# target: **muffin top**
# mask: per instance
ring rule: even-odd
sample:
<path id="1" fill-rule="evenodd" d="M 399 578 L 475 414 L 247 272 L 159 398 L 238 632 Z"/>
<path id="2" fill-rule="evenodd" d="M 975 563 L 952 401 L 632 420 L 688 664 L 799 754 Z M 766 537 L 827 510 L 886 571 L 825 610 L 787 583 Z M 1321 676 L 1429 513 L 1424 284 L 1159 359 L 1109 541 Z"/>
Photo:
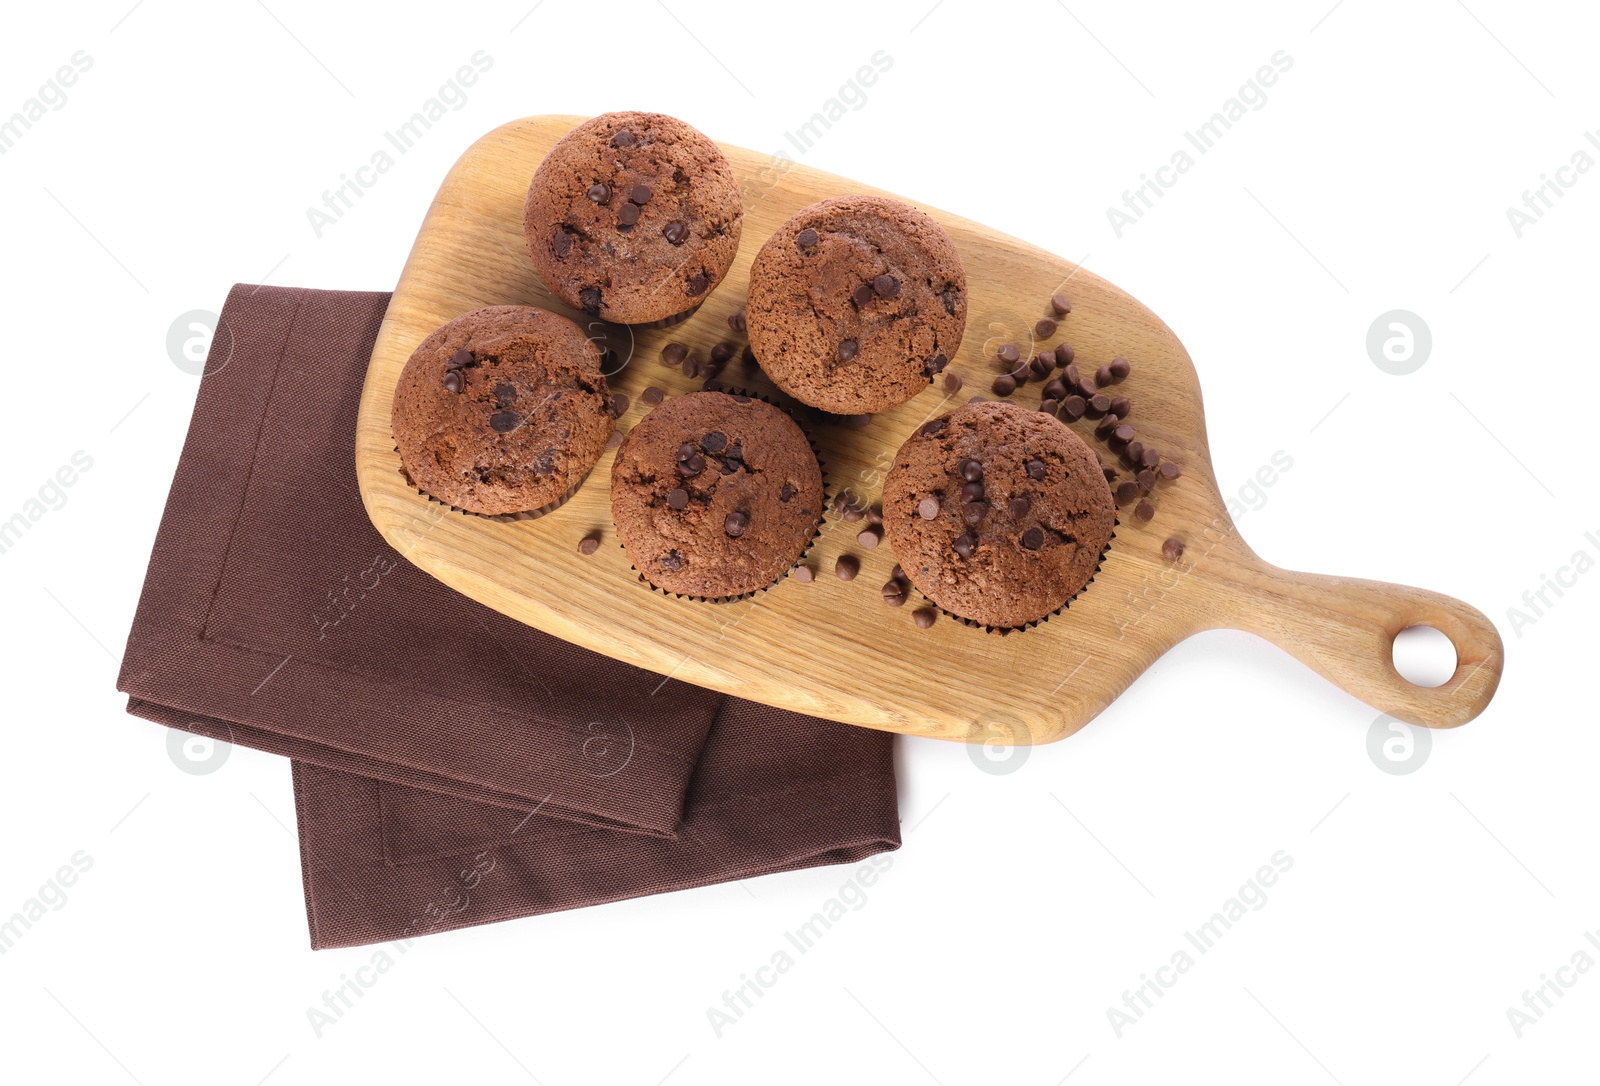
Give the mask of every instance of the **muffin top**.
<path id="1" fill-rule="evenodd" d="M 399 378 L 392 407 L 392 430 L 405 470 L 414 486 L 439 500 L 468 512 L 492 515 L 539 510 L 561 498 L 587 474 L 602 453 L 614 426 L 609 391 L 600 370 L 600 350 L 570 320 L 532 307 L 500 306 L 480 309 L 455 318 L 426 337 L 407 362 Z"/>
<path id="2" fill-rule="evenodd" d="M 550 290 L 562 301 L 594 317 L 623 324 L 650 323 L 678 315 L 698 305 L 724 277 L 737 252 L 744 210 L 735 173 L 715 144 L 696 129 L 670 116 L 641 112 L 606 113 L 576 127 L 557 143 L 537 169 L 525 199 L 525 234 L 534 266 Z"/>
<path id="3" fill-rule="evenodd" d="M 785 411 L 752 397 L 701 391 L 669 399 L 645 416 L 630 432 L 617 452 L 612 471 L 612 512 L 620 539 L 635 567 L 648 582 L 666 591 L 706 599 L 740 596 L 771 585 L 798 560 L 814 536 L 823 512 L 823 485 L 820 466 L 804 432 Z"/>
<path id="4" fill-rule="evenodd" d="M 955 354 L 961 342 L 967 314 L 966 279 L 961 260 L 948 234 L 925 213 L 898 201 L 872 196 L 850 196 L 821 201 L 796 213 L 766 242 L 752 265 L 747 311 L 749 341 L 761 367 L 784 392 L 811 406 L 839 414 L 873 413 L 906 401 L 921 391 Z"/>
<path id="5" fill-rule="evenodd" d="M 1114 528 L 1114 501 L 1095 454 L 1069 427 L 1047 414 L 1009 403 L 979 402 L 925 423 L 899 450 L 885 482 L 883 504 L 885 533 L 908 578 L 922 593 L 954 615 L 997 628 L 1020 628 L 1052 614 L 1081 590 L 1094 574 Z"/>

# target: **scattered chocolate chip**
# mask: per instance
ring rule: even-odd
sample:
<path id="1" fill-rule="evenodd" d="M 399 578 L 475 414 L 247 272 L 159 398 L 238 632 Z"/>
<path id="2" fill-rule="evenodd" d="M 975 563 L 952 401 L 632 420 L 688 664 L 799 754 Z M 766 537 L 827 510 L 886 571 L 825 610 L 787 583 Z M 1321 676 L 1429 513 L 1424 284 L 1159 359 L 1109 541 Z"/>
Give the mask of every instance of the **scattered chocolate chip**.
<path id="1" fill-rule="evenodd" d="M 999 360 L 1007 365 L 1013 365 L 1018 362 L 1021 356 L 1018 347 L 1012 343 L 1004 343 L 997 350 L 997 356 Z"/>
<path id="2" fill-rule="evenodd" d="M 960 374 L 954 371 L 947 371 L 944 376 L 943 387 L 945 392 L 952 395 L 960 391 L 964 383 Z"/>
<path id="3" fill-rule="evenodd" d="M 931 520 L 937 517 L 941 509 L 940 503 L 937 498 L 930 495 L 922 499 L 917 506 L 918 515 L 925 520 Z"/>
<path id="4" fill-rule="evenodd" d="M 665 494 L 665 501 L 670 508 L 681 511 L 687 507 L 689 500 L 688 492 L 681 488 L 675 488 Z"/>
<path id="5" fill-rule="evenodd" d="M 1154 505 L 1147 500 L 1142 500 L 1135 506 L 1134 513 L 1135 518 L 1142 522 L 1147 522 L 1152 519 L 1155 511 Z"/>
<path id="6" fill-rule="evenodd" d="M 868 510 L 868 522 L 875 526 L 882 526 L 883 522 L 883 511 L 881 503 L 873 503 Z"/>
<path id="7" fill-rule="evenodd" d="M 1133 427 L 1127 424 L 1121 424 L 1116 426 L 1113 435 L 1114 439 L 1123 443 L 1129 443 L 1133 441 L 1136 433 Z"/>
<path id="8" fill-rule="evenodd" d="M 606 444 L 606 448 L 613 449 L 620 447 L 624 438 L 622 432 L 614 429 L 608 437 Z"/>
<path id="9" fill-rule="evenodd" d="M 684 344 L 676 342 L 669 342 L 662 348 L 661 359 L 664 364 L 675 367 L 680 365 L 688 355 L 688 349 Z"/>
<path id="10" fill-rule="evenodd" d="M 797 566 L 792 570 L 790 575 L 798 582 L 808 584 L 813 582 L 815 578 L 815 572 L 808 564 L 802 564 Z"/>
<path id="11" fill-rule="evenodd" d="M 1111 369 L 1108 365 L 1102 365 L 1096 372 L 1095 380 L 1099 387 L 1107 387 L 1112 384 L 1114 380 Z"/>
<path id="12" fill-rule="evenodd" d="M 977 482 L 982 480 L 984 474 L 982 464 L 977 460 L 968 458 L 961 461 L 958 465 L 958 472 L 966 482 Z"/>
<path id="13" fill-rule="evenodd" d="M 495 413 L 490 419 L 490 427 L 498 433 L 506 433 L 514 429 L 521 422 L 521 417 L 513 411 L 505 410 Z"/>
<path id="14" fill-rule="evenodd" d="M 1025 495 L 1018 495 L 1011 498 L 1008 504 L 1008 511 L 1012 518 L 1019 519 L 1027 514 L 1031 507 L 1031 500 Z"/>
<path id="15" fill-rule="evenodd" d="M 887 299 L 894 299 L 900 294 L 900 281 L 890 274 L 880 274 L 873 279 L 872 287 L 878 296 Z"/>
<path id="16" fill-rule="evenodd" d="M 1068 362 L 1063 366 L 1062 380 L 1068 388 L 1076 389 L 1080 381 L 1080 376 L 1074 363 Z"/>
<path id="17" fill-rule="evenodd" d="M 588 198 L 595 203 L 603 205 L 609 201 L 612 191 L 609 185 L 602 182 L 592 185 L 587 192 Z"/>
<path id="18" fill-rule="evenodd" d="M 936 618 L 936 612 L 928 608 L 920 608 L 913 613 L 913 622 L 920 629 L 927 629 L 934 625 Z"/>
<path id="19" fill-rule="evenodd" d="M 1039 403 L 1038 410 L 1048 414 L 1055 414 L 1059 406 L 1058 402 L 1054 398 L 1045 397 Z"/>
<path id="20" fill-rule="evenodd" d="M 992 383 L 991 389 L 997 396 L 1008 397 L 1016 391 L 1017 381 L 1011 374 L 1000 374 Z"/>
<path id="21" fill-rule="evenodd" d="M 1061 343 L 1056 346 L 1053 351 L 1058 365 L 1064 367 L 1073 363 L 1075 356 L 1074 350 L 1069 344 Z"/>
<path id="22" fill-rule="evenodd" d="M 1037 338 L 1046 339 L 1055 334 L 1057 327 L 1056 321 L 1049 318 L 1042 318 L 1035 323 L 1034 331 Z"/>
<path id="23" fill-rule="evenodd" d="M 866 512 L 862 506 L 853 501 L 842 507 L 842 518 L 847 522 L 859 522 L 865 518 Z"/>
<path id="24" fill-rule="evenodd" d="M 1112 375 L 1119 381 L 1126 378 L 1131 373 L 1131 365 L 1126 358 L 1119 356 L 1113 359 L 1109 366 Z"/>
<path id="25" fill-rule="evenodd" d="M 1159 453 L 1153 448 L 1145 447 L 1139 459 L 1143 467 L 1147 469 L 1155 469 L 1161 462 Z"/>
<path id="26" fill-rule="evenodd" d="M 1176 538 L 1169 538 L 1162 544 L 1162 554 L 1165 559 L 1172 562 L 1178 561 L 1184 553 L 1184 543 Z"/>
<path id="27" fill-rule="evenodd" d="M 460 393 L 464 386 L 460 373 L 454 370 L 451 370 L 446 372 L 442 380 L 442 385 L 448 392 L 455 393 Z"/>
<path id="28" fill-rule="evenodd" d="M 678 221 L 673 221 L 663 225 L 662 234 L 669 243 L 675 246 L 683 244 L 689 236 L 689 229 L 685 223 Z"/>
<path id="29" fill-rule="evenodd" d="M 1054 368 L 1054 356 L 1049 352 L 1041 352 L 1032 359 L 1029 365 L 1029 369 L 1032 376 L 1039 379 L 1044 379 L 1052 373 Z"/>
<path id="30" fill-rule="evenodd" d="M 737 334 L 744 334 L 747 330 L 747 318 L 745 309 L 740 309 L 731 314 L 727 318 L 727 323 L 730 329 Z"/>
<path id="31" fill-rule="evenodd" d="M 698 273 L 686 282 L 686 293 L 690 296 L 697 296 L 705 292 L 711 282 L 704 273 Z"/>
<path id="32" fill-rule="evenodd" d="M 713 364 L 720 366 L 726 364 L 732 357 L 735 351 L 731 344 L 719 343 L 711 347 L 710 358 Z"/>
<path id="33" fill-rule="evenodd" d="M 629 195 L 629 200 L 636 205 L 644 205 L 648 203 L 653 196 L 653 192 L 649 186 L 641 183 L 634 186 Z"/>
<path id="34" fill-rule="evenodd" d="M 1042 395 L 1062 401 L 1070 394 L 1064 382 L 1058 378 L 1054 378 L 1046 383 L 1042 391 Z"/>
<path id="35" fill-rule="evenodd" d="M 1088 407 L 1097 414 L 1105 414 L 1111 411 L 1111 399 L 1104 394 L 1105 393 L 1097 393 L 1088 399 Z"/>
<path id="36" fill-rule="evenodd" d="M 1071 302 L 1066 296 L 1060 293 L 1056 293 L 1051 296 L 1050 303 L 1052 310 L 1058 318 L 1066 316 L 1071 310 Z"/>
<path id="37" fill-rule="evenodd" d="M 589 535 L 580 540 L 577 546 L 577 553 L 584 555 L 590 555 L 596 552 L 599 546 L 599 540 L 597 536 Z"/>
<path id="38" fill-rule="evenodd" d="M 447 369 L 458 369 L 473 365 L 476 360 L 474 353 L 467 349 L 458 349 L 447 363 Z"/>
<path id="39" fill-rule="evenodd" d="M 1178 478 L 1181 474 L 1181 470 L 1178 464 L 1172 461 L 1166 461 L 1161 464 L 1159 470 L 1160 475 L 1165 479 L 1170 480 Z"/>
<path id="40" fill-rule="evenodd" d="M 613 417 L 618 418 L 622 417 L 627 411 L 630 404 L 629 396 L 619 392 L 613 394 L 611 398 L 611 406 Z"/>
<path id="41" fill-rule="evenodd" d="M 987 503 L 983 501 L 970 501 L 963 506 L 963 518 L 967 524 L 978 524 L 987 513 L 988 509 Z"/>
<path id="42" fill-rule="evenodd" d="M 857 542 L 865 549 L 875 549 L 882 540 L 882 533 L 876 526 L 870 526 L 861 530 L 857 536 Z"/>
<path id="43" fill-rule="evenodd" d="M 1082 396 L 1072 395 L 1061 401 L 1061 412 L 1070 420 L 1077 420 L 1085 414 L 1088 405 Z"/>
<path id="44" fill-rule="evenodd" d="M 611 140 L 612 147 L 620 149 L 627 149 L 633 147 L 637 141 L 636 137 L 630 129 L 623 129 L 615 133 Z"/>
<path id="45" fill-rule="evenodd" d="M 882 587 L 882 597 L 885 603 L 893 608 L 901 606 L 906 602 L 907 592 L 905 585 L 900 580 L 890 580 Z"/>
<path id="46" fill-rule="evenodd" d="M 977 547 L 977 539 L 971 531 L 965 531 L 952 542 L 952 547 L 958 556 L 965 558 L 969 558 Z"/>
<path id="47" fill-rule="evenodd" d="M 1095 428 L 1095 434 L 1103 439 L 1111 437 L 1119 424 L 1119 418 L 1114 412 L 1102 418 Z"/>
<path id="48" fill-rule="evenodd" d="M 637 204 L 625 203 L 619 209 L 617 213 L 618 223 L 622 226 L 632 227 L 638 220 L 640 216 L 640 210 Z"/>
<path id="49" fill-rule="evenodd" d="M 1158 477 L 1156 472 L 1148 468 L 1139 471 L 1136 477 L 1141 489 L 1147 493 L 1154 488 Z"/>
<path id="50" fill-rule="evenodd" d="M 660 558 L 660 564 L 664 569 L 674 571 L 681 569 L 684 563 L 684 559 L 678 551 L 674 550 L 667 553 Z"/>
<path id="51" fill-rule="evenodd" d="M 796 243 L 798 247 L 804 250 L 810 249 L 816 246 L 819 240 L 819 236 L 816 230 L 811 228 L 806 228 L 799 232 L 796 238 Z"/>
<path id="52" fill-rule="evenodd" d="M 1111 398 L 1109 410 L 1120 418 L 1125 419 L 1131 414 L 1131 402 L 1127 397 L 1123 396 Z"/>
<path id="53" fill-rule="evenodd" d="M 859 560 L 853 556 L 848 554 L 840 556 L 836 561 L 835 574 L 840 580 L 847 581 L 853 580 L 859 572 L 860 566 Z"/>
<path id="54" fill-rule="evenodd" d="M 1077 391 L 1087 399 L 1092 399 L 1099 391 L 1097 387 L 1092 381 L 1087 378 L 1080 378 L 1076 384 Z"/>
<path id="55" fill-rule="evenodd" d="M 1027 460 L 1024 464 L 1027 475 L 1032 479 L 1037 481 L 1044 478 L 1046 471 L 1046 466 L 1044 462 L 1036 458 Z"/>
<path id="56" fill-rule="evenodd" d="M 1129 443 L 1124 450 L 1124 457 L 1129 466 L 1136 468 L 1141 464 L 1144 452 L 1143 442 L 1137 439 Z"/>
<path id="57" fill-rule="evenodd" d="M 853 359 L 858 354 L 858 345 L 856 341 L 852 339 L 845 339 L 838 344 L 837 351 L 837 356 L 840 361 L 847 362 Z"/>
<path id="58" fill-rule="evenodd" d="M 875 293 L 871 284 L 863 281 L 855 287 L 852 293 L 852 299 L 858 307 L 863 307 L 869 304 L 875 297 Z"/>
<path id="59" fill-rule="evenodd" d="M 1126 504 L 1139 496 L 1139 488 L 1137 483 L 1131 480 L 1125 480 L 1117 485 L 1115 489 L 1115 499 L 1119 505 Z"/>
<path id="60" fill-rule="evenodd" d="M 662 402 L 665 397 L 664 391 L 658 387 L 650 386 L 645 389 L 641 395 L 642 400 L 646 403 L 652 405 L 656 405 Z"/>
<path id="61" fill-rule="evenodd" d="M 1044 542 L 1044 533 L 1039 527 L 1031 527 L 1024 532 L 1021 538 L 1021 545 L 1026 549 L 1032 551 L 1040 550 Z"/>
<path id="62" fill-rule="evenodd" d="M 1117 472 L 1115 468 L 1111 466 L 1102 464 L 1101 469 L 1105 478 L 1109 482 L 1114 482 L 1117 477 Z"/>
<path id="63" fill-rule="evenodd" d="M 749 517 L 741 511 L 735 511 L 728 514 L 725 519 L 724 526 L 725 533 L 732 538 L 737 538 L 745 532 L 749 525 Z"/>
<path id="64" fill-rule="evenodd" d="M 841 424 L 850 429 L 858 430 L 863 429 L 870 424 L 872 418 L 872 414 L 851 414 L 853 415 L 842 416 L 840 420 Z"/>
<path id="65" fill-rule="evenodd" d="M 752 347 L 747 343 L 743 348 L 740 355 L 742 362 L 748 365 L 752 365 L 756 363 L 756 357 Z"/>

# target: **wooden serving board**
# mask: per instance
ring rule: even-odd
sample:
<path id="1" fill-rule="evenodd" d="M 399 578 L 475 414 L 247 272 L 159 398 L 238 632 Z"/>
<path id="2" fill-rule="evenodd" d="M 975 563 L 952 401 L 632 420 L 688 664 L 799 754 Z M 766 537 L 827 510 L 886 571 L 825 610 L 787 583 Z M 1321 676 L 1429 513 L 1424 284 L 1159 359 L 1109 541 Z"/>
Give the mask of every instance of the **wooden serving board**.
<path id="1" fill-rule="evenodd" d="M 1460 726 L 1483 710 L 1499 683 L 1504 650 L 1495 629 L 1480 612 L 1450 597 L 1410 587 L 1284 571 L 1260 560 L 1243 541 L 1228 515 L 1210 464 L 1200 388 L 1193 365 L 1178 339 L 1154 314 L 1111 284 L 1068 261 L 959 217 L 923 207 L 951 233 L 968 270 L 969 318 L 964 343 L 950 365 L 968 384 L 952 399 L 938 385 L 859 429 L 825 422 L 811 428 L 827 469 L 830 493 L 846 486 L 875 501 L 897 448 L 921 422 L 990 390 L 995 347 L 1009 340 L 1026 349 L 1052 292 L 1065 291 L 1075 307 L 1046 345 L 1069 341 L 1086 376 L 1119 353 L 1133 362 L 1133 375 L 1114 392 L 1130 396 L 1139 438 L 1182 466 L 1182 477 L 1157 487 L 1155 519 L 1140 524 L 1124 506 L 1114 541 L 1095 580 L 1064 612 L 1035 628 L 1001 637 L 942 617 L 925 631 L 911 621 L 921 597 L 896 610 L 879 593 L 896 560 L 887 545 L 863 551 L 852 525 L 831 513 L 807 559 L 819 572 L 814 584 L 786 580 L 748 600 L 716 606 L 679 599 L 641 585 L 617 539 L 609 515 L 610 451 L 571 501 L 541 519 L 501 522 L 453 512 L 407 487 L 389 429 L 392 394 L 406 358 L 429 332 L 451 318 L 485 305 L 523 304 L 556 310 L 585 325 L 588 319 L 553 300 L 535 273 L 523 243 L 522 208 L 529 179 L 552 145 L 583 118 L 545 115 L 509 123 L 478 140 L 450 171 L 425 218 L 376 341 L 360 407 L 355 454 L 362 498 L 377 529 L 401 554 L 448 585 L 531 626 L 654 672 L 796 711 L 875 728 L 953 739 L 1054 741 L 1085 725 L 1170 647 L 1198 631 L 1222 627 L 1244 629 L 1271 640 L 1353 695 L 1407 723 L 1438 727 Z M 701 386 L 658 362 L 662 345 L 675 339 L 706 355 L 718 341 L 743 346 L 725 319 L 743 306 L 751 260 L 767 237 L 796 210 L 827 197 L 877 189 L 726 144 L 722 148 L 744 184 L 746 209 L 740 253 L 729 275 L 691 320 L 666 331 L 608 330 L 611 343 L 632 356 L 611 384 L 632 400 L 618 427 L 631 428 L 648 409 L 640 395 L 651 384 L 675 395 Z M 1413 624 L 1437 627 L 1455 643 L 1459 667 L 1440 688 L 1414 687 L 1392 667 L 1392 638 Z M 780 399 L 760 372 L 735 360 L 723 380 Z M 833 576 L 834 559 L 847 551 L 862 559 L 862 574 L 851 583 Z M 580 556 L 575 545 L 593 531 L 604 541 L 597 554 Z M 1113 461 L 1085 418 L 1073 428 Z M 1176 564 L 1161 556 L 1168 537 L 1186 545 Z M 1038 382 L 1019 389 L 1014 401 L 1036 406 Z"/>

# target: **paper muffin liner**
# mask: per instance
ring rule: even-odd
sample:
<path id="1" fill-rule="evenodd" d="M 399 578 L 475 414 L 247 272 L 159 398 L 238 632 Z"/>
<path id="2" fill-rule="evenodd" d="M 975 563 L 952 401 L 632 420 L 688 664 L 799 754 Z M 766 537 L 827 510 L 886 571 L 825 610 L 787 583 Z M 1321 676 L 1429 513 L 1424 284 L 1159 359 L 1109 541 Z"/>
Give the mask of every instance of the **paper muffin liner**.
<path id="1" fill-rule="evenodd" d="M 637 330 L 648 330 L 669 328 L 682 323 L 694 315 L 704 303 L 704 298 L 686 310 L 668 317 L 648 322 L 629 324 L 624 326 Z M 707 289 L 708 296 L 712 288 Z"/>
<path id="2" fill-rule="evenodd" d="M 769 396 L 737 388 L 721 390 L 725 395 L 746 397 L 763 402 L 783 412 L 800 428 L 817 461 L 822 485 L 822 501 L 816 524 L 800 553 L 768 585 L 740 594 L 716 597 L 691 595 L 662 588 L 652 582 L 630 562 L 630 569 L 637 574 L 637 581 L 656 593 L 698 603 L 721 604 L 732 603 L 754 598 L 776 587 L 796 568 L 803 563 L 821 535 L 825 522 L 829 498 L 827 466 L 810 431 L 796 416 L 794 411 L 775 402 Z M 625 546 L 619 541 L 618 545 L 626 552 Z"/>
<path id="3" fill-rule="evenodd" d="M 538 519 L 558 509 L 574 496 L 586 481 L 593 470 L 594 464 L 564 492 L 552 501 L 536 509 L 503 514 L 485 514 L 465 509 L 440 499 L 417 485 L 406 469 L 402 458 L 398 472 L 412 491 L 426 498 L 429 502 L 468 517 L 497 522 L 508 523 Z M 399 449 L 396 443 L 395 452 L 399 456 Z"/>
<path id="4" fill-rule="evenodd" d="M 1120 519 L 1114 510 L 1112 532 L 1097 558 L 1094 568 L 1084 585 L 1057 608 L 1038 619 L 1018 626 L 993 626 L 956 614 L 934 601 L 919 589 L 916 589 L 918 596 L 952 620 L 965 626 L 982 630 L 986 633 L 1004 636 L 1012 633 L 1034 629 L 1067 610 L 1072 602 L 1077 599 L 1093 584 L 1101 569 L 1106 556 L 1110 553 Z M 905 582 L 915 589 L 908 576 Z"/>

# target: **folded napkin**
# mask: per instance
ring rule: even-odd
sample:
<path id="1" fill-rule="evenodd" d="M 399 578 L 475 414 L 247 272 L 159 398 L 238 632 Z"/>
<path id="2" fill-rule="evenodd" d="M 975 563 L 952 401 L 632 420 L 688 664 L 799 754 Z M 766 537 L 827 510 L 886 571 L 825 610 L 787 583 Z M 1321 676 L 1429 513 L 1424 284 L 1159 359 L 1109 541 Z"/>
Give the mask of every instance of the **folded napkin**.
<path id="1" fill-rule="evenodd" d="M 288 756 L 293 772 L 307 910 L 313 948 L 364 944 L 821 864 L 851 862 L 900 845 L 891 736 L 766 707 L 645 672 L 528 628 L 453 591 L 403 560 L 372 528 L 358 494 L 352 438 L 364 373 L 390 295 L 240 286 L 223 309 L 117 681 L 132 714 L 184 731 Z"/>

